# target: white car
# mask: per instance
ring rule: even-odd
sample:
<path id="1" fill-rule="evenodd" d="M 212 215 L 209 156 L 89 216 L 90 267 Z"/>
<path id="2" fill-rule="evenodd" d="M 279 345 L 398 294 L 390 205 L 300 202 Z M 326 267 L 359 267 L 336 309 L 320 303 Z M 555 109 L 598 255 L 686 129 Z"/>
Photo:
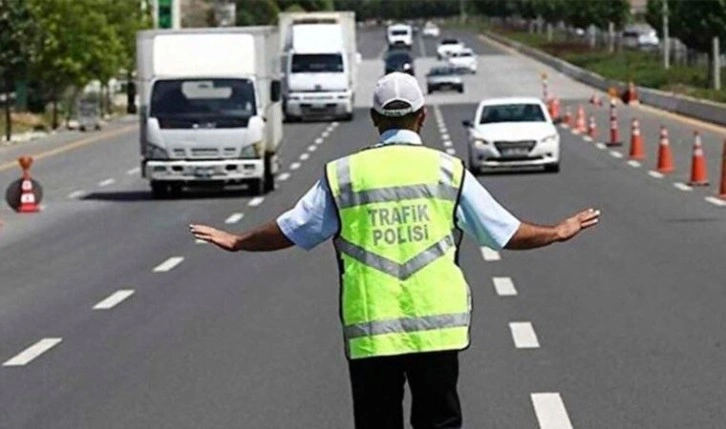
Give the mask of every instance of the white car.
<path id="1" fill-rule="evenodd" d="M 388 27 L 387 32 L 387 41 L 389 46 L 398 46 L 411 47 L 413 43 L 413 31 L 411 26 L 406 24 L 396 24 Z"/>
<path id="2" fill-rule="evenodd" d="M 469 132 L 469 143 L 468 166 L 472 172 L 487 170 L 532 167 L 543 167 L 545 171 L 558 172 L 560 167 L 560 139 L 559 134 L 551 119 L 545 106 L 538 98 L 522 98 L 509 97 L 484 100 L 478 105 L 473 121 L 462 121 Z"/>
<path id="3" fill-rule="evenodd" d="M 465 48 L 463 43 L 456 39 L 450 38 L 446 38 L 441 41 L 437 48 L 437 55 L 438 59 L 443 59 L 448 58 L 451 54 L 455 52 L 459 52 Z"/>
<path id="4" fill-rule="evenodd" d="M 422 36 L 427 37 L 436 38 L 440 36 L 440 31 L 439 27 L 434 24 L 430 22 L 427 22 L 423 28 L 422 32 Z"/>
<path id="5" fill-rule="evenodd" d="M 465 48 L 460 51 L 456 52 L 452 52 L 448 58 L 448 62 L 450 66 L 458 70 L 464 70 L 471 73 L 476 73 L 477 69 L 477 58 L 472 49 Z"/>

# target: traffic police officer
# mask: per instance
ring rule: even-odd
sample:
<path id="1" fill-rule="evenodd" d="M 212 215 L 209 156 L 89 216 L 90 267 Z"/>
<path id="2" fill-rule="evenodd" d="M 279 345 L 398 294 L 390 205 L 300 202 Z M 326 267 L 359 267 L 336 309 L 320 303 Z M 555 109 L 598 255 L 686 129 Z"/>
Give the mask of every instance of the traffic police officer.
<path id="1" fill-rule="evenodd" d="M 457 263 L 457 253 L 462 231 L 476 240 L 479 245 L 500 249 L 529 249 L 567 240 L 599 221 L 599 210 L 585 210 L 553 226 L 542 226 L 519 221 L 495 201 L 474 176 L 466 171 L 462 161 L 446 154 L 423 146 L 419 134 L 425 119 L 424 96 L 415 78 L 403 73 L 391 73 L 379 80 L 375 89 L 371 117 L 380 134 L 378 143 L 354 154 L 328 163 L 323 177 L 292 209 L 273 221 L 240 235 L 233 234 L 202 225 L 190 225 L 193 235 L 229 251 L 272 251 L 296 245 L 307 250 L 332 237 L 338 255 L 341 285 L 341 319 L 352 388 L 356 429 L 403 429 L 403 384 L 408 381 L 412 394 L 411 423 L 415 429 L 444 428 L 462 428 L 462 418 L 456 386 L 458 377 L 458 352 L 469 346 L 469 329 L 471 305 L 468 285 Z"/>

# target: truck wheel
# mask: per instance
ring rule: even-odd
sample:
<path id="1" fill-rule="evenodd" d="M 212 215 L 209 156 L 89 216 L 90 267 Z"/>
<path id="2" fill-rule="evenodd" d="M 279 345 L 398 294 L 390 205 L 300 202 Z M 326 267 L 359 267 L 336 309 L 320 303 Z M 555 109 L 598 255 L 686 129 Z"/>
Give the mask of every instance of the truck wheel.
<path id="1" fill-rule="evenodd" d="M 265 194 L 265 183 L 264 179 L 253 179 L 248 182 L 248 187 L 249 193 L 253 196 L 261 196 Z"/>
<path id="2" fill-rule="evenodd" d="M 272 156 L 268 154 L 265 154 L 264 163 L 263 189 L 262 193 L 271 192 L 275 190 L 275 177 L 272 171 Z"/>
<path id="3" fill-rule="evenodd" d="M 354 116 L 353 112 L 350 113 L 345 115 L 344 114 L 343 119 L 344 121 L 349 122 L 353 120 Z"/>
<path id="4" fill-rule="evenodd" d="M 169 189 L 168 185 L 162 182 L 151 182 L 151 187 L 152 197 L 155 199 L 164 199 L 168 198 L 169 194 Z"/>

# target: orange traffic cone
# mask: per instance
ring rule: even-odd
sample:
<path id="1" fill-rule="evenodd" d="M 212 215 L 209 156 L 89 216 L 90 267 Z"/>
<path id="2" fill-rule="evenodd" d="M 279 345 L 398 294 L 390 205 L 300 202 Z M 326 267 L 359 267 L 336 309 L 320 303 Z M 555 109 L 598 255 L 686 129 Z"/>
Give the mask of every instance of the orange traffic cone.
<path id="1" fill-rule="evenodd" d="M 33 181 L 29 173 L 30 166 L 32 165 L 33 161 L 32 157 L 26 156 L 22 156 L 18 161 L 23 171 L 23 175 L 21 183 L 21 188 L 20 203 L 17 211 L 21 213 L 34 213 L 40 210 L 35 194 Z"/>
<path id="2" fill-rule="evenodd" d="M 639 122 L 637 119 L 633 119 L 632 124 L 631 138 L 630 153 L 630 159 L 637 160 L 641 160 L 645 159 L 644 145 L 640 131 Z"/>
<path id="3" fill-rule="evenodd" d="M 590 99 L 590 103 L 597 106 L 602 106 L 602 102 L 601 98 L 597 93 L 593 93 L 592 97 Z"/>
<path id="4" fill-rule="evenodd" d="M 638 105 L 639 103 L 639 99 L 637 91 L 637 88 L 631 80 L 628 85 L 627 96 L 627 100 L 628 104 L 634 105 Z"/>
<path id="5" fill-rule="evenodd" d="M 706 162 L 699 131 L 695 131 L 694 134 L 693 154 L 692 158 L 691 177 L 688 185 L 695 186 L 706 186 L 709 184 L 707 174 Z"/>
<path id="6" fill-rule="evenodd" d="M 675 170 L 672 153 L 669 142 L 668 130 L 665 126 L 661 126 L 657 167 L 657 171 L 661 173 L 666 174 L 673 172 Z"/>
<path id="7" fill-rule="evenodd" d="M 561 118 L 560 117 L 560 103 L 559 99 L 560 98 L 554 97 L 552 101 L 551 110 L 551 117 L 554 122 L 559 122 Z"/>
<path id="8" fill-rule="evenodd" d="M 563 126 L 568 127 L 570 127 L 573 118 L 572 117 L 569 106 L 566 106 L 565 109 L 565 113 L 563 122 Z"/>
<path id="9" fill-rule="evenodd" d="M 620 141 L 616 110 L 615 108 L 615 104 L 611 99 L 610 108 L 610 141 L 606 144 L 609 146 L 621 146 L 623 141 Z"/>
<path id="10" fill-rule="evenodd" d="M 726 138 L 724 141 L 722 155 L 722 170 L 720 188 L 718 196 L 723 199 L 726 199 Z"/>
<path id="11" fill-rule="evenodd" d="M 596 122 L 594 116 L 591 115 L 589 121 L 588 131 L 588 135 L 591 139 L 595 140 L 597 137 L 597 127 Z"/>
<path id="12" fill-rule="evenodd" d="M 577 134 L 583 134 L 587 131 L 587 127 L 586 122 L 584 109 L 582 105 L 580 105 L 577 111 L 576 122 L 574 132 Z"/>

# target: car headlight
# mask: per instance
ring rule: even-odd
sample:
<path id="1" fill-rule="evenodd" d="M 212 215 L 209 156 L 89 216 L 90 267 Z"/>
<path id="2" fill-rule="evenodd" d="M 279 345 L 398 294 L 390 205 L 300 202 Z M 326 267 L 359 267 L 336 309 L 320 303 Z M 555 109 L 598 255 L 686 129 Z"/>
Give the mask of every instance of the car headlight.
<path id="1" fill-rule="evenodd" d="M 489 145 L 490 143 L 489 141 L 482 139 L 475 139 L 474 141 L 474 145 L 477 147 L 483 147 Z"/>
<path id="2" fill-rule="evenodd" d="M 542 139 L 540 142 L 544 144 L 548 144 L 557 143 L 559 139 L 559 137 L 557 134 L 553 134 Z"/>
<path id="3" fill-rule="evenodd" d="M 169 159 L 169 155 L 167 150 L 161 147 L 155 145 L 151 143 L 147 142 L 146 147 L 146 158 L 152 160 L 164 160 Z"/>
<path id="4" fill-rule="evenodd" d="M 240 158 L 245 159 L 255 159 L 262 158 L 264 148 L 262 141 L 256 143 L 248 145 L 242 148 L 240 152 Z"/>

